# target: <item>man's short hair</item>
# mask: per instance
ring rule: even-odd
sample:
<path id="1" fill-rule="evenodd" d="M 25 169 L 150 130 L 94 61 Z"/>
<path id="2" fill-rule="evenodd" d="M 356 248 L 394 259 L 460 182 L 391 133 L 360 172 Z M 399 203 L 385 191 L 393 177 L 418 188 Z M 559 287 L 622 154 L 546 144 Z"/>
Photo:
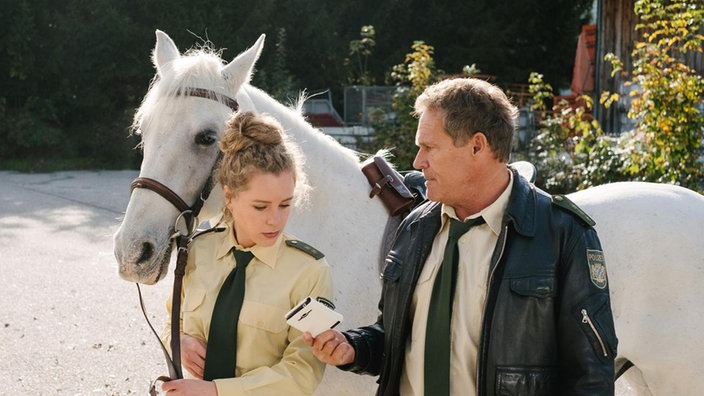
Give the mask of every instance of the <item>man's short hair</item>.
<path id="1" fill-rule="evenodd" d="M 518 111 L 500 88 L 483 80 L 472 78 L 450 78 L 427 87 L 421 95 L 415 101 L 415 114 L 419 116 L 428 109 L 440 110 L 445 113 L 443 124 L 445 130 L 452 138 L 456 146 L 464 145 L 476 132 L 481 132 L 486 136 L 490 147 L 500 161 L 508 162 L 512 147 L 513 136 L 516 126 Z"/>

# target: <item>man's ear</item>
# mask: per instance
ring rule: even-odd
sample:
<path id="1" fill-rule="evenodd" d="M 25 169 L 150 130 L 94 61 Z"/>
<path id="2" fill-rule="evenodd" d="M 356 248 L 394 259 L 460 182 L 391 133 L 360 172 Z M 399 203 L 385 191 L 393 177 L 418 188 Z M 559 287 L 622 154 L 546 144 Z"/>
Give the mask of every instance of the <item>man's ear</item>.
<path id="1" fill-rule="evenodd" d="M 489 145 L 486 136 L 483 132 L 476 132 L 470 139 L 470 143 L 472 147 L 472 154 L 478 154 L 483 151 L 489 150 Z"/>

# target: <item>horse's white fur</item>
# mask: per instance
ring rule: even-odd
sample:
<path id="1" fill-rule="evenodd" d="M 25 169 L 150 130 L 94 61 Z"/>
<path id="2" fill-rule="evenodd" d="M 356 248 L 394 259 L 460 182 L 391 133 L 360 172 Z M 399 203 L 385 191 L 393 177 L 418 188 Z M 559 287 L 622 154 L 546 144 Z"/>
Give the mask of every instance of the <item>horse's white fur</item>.
<path id="1" fill-rule="evenodd" d="M 260 90 L 247 84 L 263 43 L 263 38 L 224 67 L 216 55 L 181 56 L 173 41 L 165 33 L 157 31 L 157 43 L 153 59 L 158 75 L 136 116 L 136 122 L 143 132 L 144 158 L 140 175 L 164 182 L 188 202 L 194 201 L 216 157 L 213 149 L 193 150 L 193 137 L 200 129 L 211 128 L 221 134 L 230 112 L 228 108 L 211 100 L 189 97 L 175 97 L 170 93 L 181 84 L 209 89 L 235 97 L 243 110 L 253 110 L 274 115 L 303 150 L 307 158 L 307 171 L 313 190 L 308 210 L 294 212 L 288 226 L 290 232 L 325 252 L 332 267 L 338 309 L 346 316 L 341 327 L 353 327 L 374 322 L 380 290 L 377 265 L 379 249 L 387 215 L 379 199 L 368 199 L 369 186 L 360 171 L 357 155 L 307 124 L 299 113 L 282 105 Z M 695 336 L 704 325 L 701 303 L 704 299 L 704 245 L 701 234 L 704 223 L 704 197 L 680 187 L 642 183 L 617 183 L 570 194 L 572 199 L 595 218 L 606 256 L 621 356 L 629 359 L 637 365 L 654 395 L 685 394 L 704 394 L 704 382 L 698 380 L 704 367 L 701 356 L 704 342 Z M 177 211 L 161 197 L 148 190 L 134 190 L 123 222 L 115 237 L 115 252 L 123 278 L 153 284 L 160 267 L 159 258 L 170 254 L 169 241 Z M 373 379 L 328 368 L 318 394 L 373 394 Z M 156 258 L 151 264 L 135 265 L 145 241 L 157 246 Z M 200 217 L 206 218 L 216 214 L 222 204 L 222 193 L 217 187 Z"/>

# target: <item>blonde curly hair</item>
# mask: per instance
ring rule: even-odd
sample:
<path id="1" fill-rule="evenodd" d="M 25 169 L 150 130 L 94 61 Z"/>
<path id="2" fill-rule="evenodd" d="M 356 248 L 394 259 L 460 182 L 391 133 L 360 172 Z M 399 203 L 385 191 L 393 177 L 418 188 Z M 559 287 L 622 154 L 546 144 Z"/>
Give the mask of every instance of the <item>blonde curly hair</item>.
<path id="1" fill-rule="evenodd" d="M 248 189 L 252 176 L 258 172 L 277 174 L 289 171 L 293 173 L 295 185 L 294 198 L 294 204 L 298 206 L 307 201 L 308 195 L 310 189 L 305 172 L 303 171 L 304 157 L 298 146 L 288 138 L 279 122 L 269 114 L 256 114 L 249 111 L 236 113 L 228 120 L 226 130 L 219 146 L 222 152 L 222 158 L 216 170 L 216 178 L 222 186 L 228 186 L 235 195 Z M 225 207 L 225 214 L 227 218 L 232 218 L 229 212 Z"/>

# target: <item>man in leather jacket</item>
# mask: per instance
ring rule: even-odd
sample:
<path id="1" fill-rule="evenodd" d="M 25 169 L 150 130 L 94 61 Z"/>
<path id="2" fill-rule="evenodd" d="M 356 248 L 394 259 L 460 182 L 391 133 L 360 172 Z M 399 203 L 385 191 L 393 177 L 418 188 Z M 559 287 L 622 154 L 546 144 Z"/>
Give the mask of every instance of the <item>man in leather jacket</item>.
<path id="1" fill-rule="evenodd" d="M 383 287 L 376 324 L 342 332 L 328 330 L 314 339 L 308 334 L 304 337 L 319 360 L 356 373 L 379 375 L 378 395 L 462 394 L 467 395 L 612 395 L 614 391 L 614 364 L 617 344 L 612 317 L 604 256 L 592 219 L 563 196 L 551 196 L 535 187 L 507 165 L 517 111 L 499 88 L 481 80 L 461 78 L 442 81 L 426 89 L 416 102 L 415 111 L 420 116 L 416 140 L 419 150 L 413 165 L 424 173 L 429 201 L 415 209 L 400 225 L 382 275 Z M 450 219 L 471 220 L 481 216 L 485 222 L 459 237 L 459 264 L 452 308 L 450 334 L 428 333 L 431 290 L 442 263 Z M 450 338 L 449 390 L 425 389 L 425 382 L 432 372 L 426 365 L 426 336 Z"/>

